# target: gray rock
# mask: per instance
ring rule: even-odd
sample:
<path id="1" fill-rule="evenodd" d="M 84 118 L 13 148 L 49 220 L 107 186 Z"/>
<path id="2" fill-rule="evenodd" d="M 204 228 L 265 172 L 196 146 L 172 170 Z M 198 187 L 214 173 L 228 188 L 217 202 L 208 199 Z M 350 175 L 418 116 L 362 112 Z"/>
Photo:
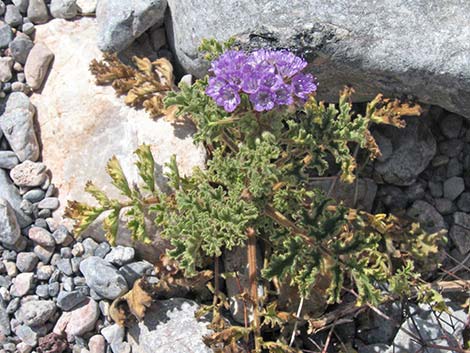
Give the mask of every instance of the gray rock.
<path id="1" fill-rule="evenodd" d="M 49 285 L 47 284 L 40 284 L 42 285 L 38 285 L 36 288 L 35 294 L 39 297 L 43 299 L 46 299 L 50 297 L 49 292 Z"/>
<path id="2" fill-rule="evenodd" d="M 96 242 L 91 238 L 87 238 L 82 241 L 82 244 L 84 248 L 84 257 L 93 256 L 95 252 L 95 251 L 98 247 L 99 246 L 97 242 Z"/>
<path id="3" fill-rule="evenodd" d="M 109 262 L 115 265 L 120 266 L 124 265 L 130 262 L 134 259 L 135 254 L 135 250 L 131 247 L 125 247 L 120 245 L 116 246 L 118 247 L 112 248 L 111 252 L 106 255 L 104 259 Z"/>
<path id="4" fill-rule="evenodd" d="M 35 27 L 33 23 L 27 22 L 29 23 L 24 23 L 22 27 L 22 32 L 27 35 L 31 35 L 35 31 Z"/>
<path id="5" fill-rule="evenodd" d="M 13 151 L 16 153 L 20 161 L 30 160 L 34 161 L 38 159 L 39 155 L 39 146 L 34 129 L 33 119 L 35 112 L 35 107 L 29 102 L 29 98 L 23 93 L 18 92 L 10 94 L 10 95 L 7 101 L 5 111 L 0 120 L 0 126 Z"/>
<path id="6" fill-rule="evenodd" d="M 427 126 L 418 118 L 406 118 L 407 126 L 403 129 L 399 129 L 392 126 L 380 126 L 376 129 L 393 143 L 393 153 L 385 162 L 377 161 L 374 163 L 376 173 L 387 183 L 401 186 L 413 184 L 418 176 L 428 165 L 434 156 L 436 149 L 436 144 L 433 135 Z"/>
<path id="7" fill-rule="evenodd" d="M 409 202 L 412 202 L 423 198 L 425 194 L 425 187 L 422 183 L 418 182 L 411 185 L 404 190 Z"/>
<path id="8" fill-rule="evenodd" d="M 60 288 L 60 284 L 57 282 L 53 282 L 55 283 L 50 283 L 48 286 L 48 293 L 50 297 L 55 297 L 59 294 Z"/>
<path id="9" fill-rule="evenodd" d="M 355 87 L 358 101 L 370 100 L 379 92 L 392 97 L 397 91 L 417 95 L 420 101 L 440 106 L 468 117 L 470 116 L 470 103 L 464 97 L 468 95 L 470 74 L 462 77 L 461 72 L 468 72 L 468 49 L 465 43 L 470 43 L 470 30 L 460 30 L 470 19 L 470 4 L 453 2 L 429 1 L 425 2 L 400 0 L 396 2 L 368 1 L 355 0 L 346 2 L 335 2 L 292 0 L 229 1 L 207 0 L 202 7 L 198 0 L 168 0 L 171 16 L 166 19 L 170 42 L 179 63 L 185 70 L 201 78 L 208 68 L 197 48 L 204 37 L 225 40 L 234 35 L 246 47 L 264 47 L 287 48 L 305 55 L 311 64 L 311 69 L 325 85 L 319 87 L 319 99 L 337 101 L 337 93 L 346 82 Z M 432 51 L 421 43 L 434 43 Z M 426 6 L 426 18 L 422 17 L 423 6 Z M 450 52 L 463 53 L 455 56 Z M 411 45 L 403 46 L 404 41 Z"/>
<path id="10" fill-rule="evenodd" d="M 435 207 L 439 213 L 443 215 L 443 216 L 451 214 L 455 212 L 456 208 L 454 204 L 450 200 L 443 198 L 438 198 L 440 199 L 435 199 Z"/>
<path id="11" fill-rule="evenodd" d="M 203 342 L 202 337 L 211 333 L 207 327 L 207 323 L 203 320 L 199 321 L 195 319 L 194 315 L 199 306 L 196 303 L 190 300 L 178 298 L 171 299 L 157 302 L 147 309 L 144 320 L 138 323 L 133 323 L 128 329 L 127 340 L 130 344 L 134 353 L 152 353 L 156 352 L 163 353 L 183 352 L 202 353 L 208 353 L 212 351 Z"/>
<path id="12" fill-rule="evenodd" d="M 454 223 L 450 230 L 450 237 L 457 248 L 461 254 L 467 254 L 470 250 L 470 215 L 462 212 L 456 212 L 453 217 Z"/>
<path id="13" fill-rule="evenodd" d="M 446 173 L 447 178 L 449 178 L 462 175 L 463 171 L 463 167 L 462 163 L 457 159 L 459 158 L 451 158 L 447 166 L 447 175 Z"/>
<path id="14" fill-rule="evenodd" d="M 146 261 L 139 261 L 131 263 L 125 265 L 120 268 L 119 271 L 125 278 L 129 287 L 132 288 L 134 282 L 145 274 L 149 270 L 153 268 L 152 264 Z"/>
<path id="15" fill-rule="evenodd" d="M 13 298 L 9 303 L 6 309 L 7 313 L 10 314 L 14 314 L 18 309 L 20 305 L 21 299 L 19 298 Z"/>
<path id="16" fill-rule="evenodd" d="M 19 161 L 15 153 L 11 151 L 0 151 L 0 168 L 7 169 L 11 169 L 15 167 L 15 166 L 19 164 Z"/>
<path id="17" fill-rule="evenodd" d="M 101 333 L 110 346 L 112 351 L 115 352 L 121 352 L 121 346 L 124 340 L 125 333 L 125 329 L 117 324 L 113 324 L 102 329 Z"/>
<path id="18" fill-rule="evenodd" d="M 59 260 L 56 264 L 57 268 L 64 274 L 68 276 L 72 276 L 73 274 L 73 272 L 70 259 L 67 258 Z"/>
<path id="19" fill-rule="evenodd" d="M 38 207 L 40 209 L 45 209 L 54 210 L 58 208 L 59 206 L 59 202 L 58 198 L 54 197 L 48 197 L 39 202 Z"/>
<path id="20" fill-rule="evenodd" d="M 457 206 L 461 211 L 466 212 L 470 212 L 470 192 L 465 192 L 461 194 L 457 202 Z"/>
<path id="21" fill-rule="evenodd" d="M 27 16 L 30 21 L 35 24 L 40 24 L 44 23 L 48 21 L 49 17 L 48 11 L 45 3 L 44 0 L 29 0 L 29 3 L 27 11 Z"/>
<path id="22" fill-rule="evenodd" d="M 43 264 L 48 264 L 50 260 L 54 253 L 55 248 L 53 247 L 44 247 L 40 245 L 36 245 L 33 250 L 36 255 L 37 255 L 41 262 L 45 263 Z"/>
<path id="23" fill-rule="evenodd" d="M 6 6 L 4 2 L 2 1 L 0 1 L 0 17 L 2 14 L 3 16 L 6 10 Z"/>
<path id="24" fill-rule="evenodd" d="M 41 266 L 38 266 L 36 273 L 37 279 L 41 281 L 45 281 L 49 280 L 54 270 L 53 266 L 47 265 L 45 265 L 41 263 Z"/>
<path id="25" fill-rule="evenodd" d="M 50 6 L 50 10 L 53 17 L 57 18 L 70 19 L 76 16 L 78 12 L 78 8 L 77 5 L 76 0 L 52 0 Z"/>
<path id="26" fill-rule="evenodd" d="M 14 247 L 20 239 L 22 237 L 19 225 L 14 211 L 10 204 L 6 199 L 0 198 L 0 243 L 5 246 L 10 247 Z"/>
<path id="27" fill-rule="evenodd" d="M 7 336 L 11 334 L 11 329 L 10 322 L 8 314 L 4 305 L 0 301 L 0 336 Z"/>
<path id="28" fill-rule="evenodd" d="M 444 197 L 451 201 L 455 200 L 465 189 L 465 186 L 464 179 L 460 177 L 453 177 L 449 179 L 447 179 L 444 183 L 443 187 L 444 189 Z"/>
<path id="29" fill-rule="evenodd" d="M 413 204 L 407 211 L 407 215 L 412 218 L 417 220 L 425 230 L 431 233 L 437 232 L 443 229 L 446 229 L 445 223 L 443 218 L 432 205 L 426 202 L 421 200 L 416 200 Z"/>
<path id="30" fill-rule="evenodd" d="M 8 24 L 4 23 L 0 23 L 0 48 L 7 48 L 9 44 L 13 39 L 13 33 L 11 28 Z"/>
<path id="31" fill-rule="evenodd" d="M 12 284 L 12 286 L 10 290 L 11 295 L 17 297 L 22 297 L 29 293 L 33 287 L 34 283 L 34 273 L 30 272 L 27 272 L 19 274 L 13 279 Z"/>
<path id="32" fill-rule="evenodd" d="M 380 187 L 377 194 L 378 198 L 391 212 L 395 212 L 397 210 L 404 209 L 408 202 L 408 198 L 404 191 L 400 188 L 392 185 L 386 185 Z"/>
<path id="33" fill-rule="evenodd" d="M 16 27 L 22 24 L 23 20 L 23 18 L 18 8 L 14 5 L 7 5 L 4 20 L 6 23 L 13 27 Z"/>
<path id="34" fill-rule="evenodd" d="M 68 311 L 73 309 L 79 305 L 80 304 L 86 301 L 88 297 L 87 297 L 86 293 L 82 290 L 74 290 L 72 291 L 60 291 L 58 296 L 57 299 L 57 306 L 63 310 Z"/>
<path id="35" fill-rule="evenodd" d="M 99 295 L 107 299 L 114 299 L 128 291 L 127 283 L 124 277 L 119 273 L 117 269 L 106 261 L 99 257 L 92 256 L 87 258 L 80 263 L 80 270 L 86 279 L 87 285 Z"/>
<path id="36" fill-rule="evenodd" d="M 71 235 L 66 227 L 62 225 L 60 225 L 52 234 L 53 238 L 54 238 L 56 243 L 58 244 L 62 244 L 64 246 L 68 246 L 73 240 L 72 236 Z"/>
<path id="37" fill-rule="evenodd" d="M 103 242 L 99 244 L 94 253 L 94 255 L 99 257 L 104 258 L 111 250 L 111 249 L 110 245 L 106 242 Z"/>
<path id="38" fill-rule="evenodd" d="M 55 241 L 51 234 L 46 230 L 42 228 L 38 227 L 31 227 L 28 233 L 29 238 L 35 243 L 44 247 L 54 247 L 55 245 Z"/>
<path id="39" fill-rule="evenodd" d="M 29 272 L 33 271 L 37 264 L 39 260 L 37 256 L 34 253 L 30 252 L 19 252 L 17 256 L 16 261 L 16 265 L 19 271 L 22 272 Z"/>
<path id="40" fill-rule="evenodd" d="M 46 172 L 47 170 L 46 166 L 42 163 L 38 162 L 33 162 L 29 160 L 26 160 L 12 169 L 10 172 L 10 176 L 13 181 L 17 186 L 24 187 L 34 187 L 39 186 L 46 180 L 47 176 Z"/>
<path id="41" fill-rule="evenodd" d="M 21 339 L 21 341 L 29 345 L 34 347 L 37 343 L 38 336 L 36 332 L 33 331 L 30 327 L 25 325 L 20 325 L 22 326 L 17 327 L 15 331 L 16 335 Z"/>
<path id="42" fill-rule="evenodd" d="M 442 118 L 439 122 L 439 124 L 442 134 L 449 139 L 459 138 L 463 123 L 463 120 L 461 116 L 454 114 L 449 114 Z"/>
<path id="43" fill-rule="evenodd" d="M 101 50 L 117 52 L 126 48 L 138 37 L 148 29 L 155 25 L 162 25 L 167 4 L 166 0 L 139 0 L 131 1 L 109 0 L 107 1 L 99 1 L 97 5 L 96 14 L 98 26 L 98 46 Z"/>
<path id="44" fill-rule="evenodd" d="M 37 326 L 45 324 L 54 314 L 56 310 L 56 307 L 53 301 L 47 300 L 32 300 L 21 304 L 20 309 L 16 312 L 15 316 L 20 322 L 25 324 L 29 326 Z"/>
<path id="45" fill-rule="evenodd" d="M 53 52 L 43 43 L 36 43 L 30 52 L 24 68 L 25 77 L 27 82 L 31 89 L 35 90 L 39 89 L 42 85 L 54 56 Z"/>
<path id="46" fill-rule="evenodd" d="M 29 2 L 29 0 L 12 0 L 13 4 L 18 8 L 21 13 L 26 14 L 28 8 Z"/>
<path id="47" fill-rule="evenodd" d="M 382 304 L 379 309 L 388 316 L 392 318 L 393 321 L 384 321 L 384 318 L 372 311 L 366 311 L 358 315 L 356 320 L 357 338 L 358 338 L 365 343 L 370 344 L 390 343 L 395 336 L 398 330 L 394 322 L 403 322 L 402 308 L 398 302 L 392 303 Z"/>
<path id="48" fill-rule="evenodd" d="M 464 143 L 462 140 L 458 139 L 452 139 L 450 140 L 446 140 L 439 143 L 439 152 L 451 158 L 453 157 L 457 157 L 462 151 L 464 147 Z"/>
<path id="49" fill-rule="evenodd" d="M 463 309 L 455 311 L 451 309 L 449 313 L 443 312 L 438 315 L 434 315 L 433 311 L 426 305 L 421 305 L 413 315 L 413 318 L 408 318 L 402 325 L 392 344 L 388 350 L 383 353 L 405 353 L 422 351 L 423 349 L 428 353 L 442 353 L 442 349 L 436 348 L 424 347 L 416 340 L 411 337 L 408 333 L 416 335 L 426 342 L 432 342 L 435 346 L 450 347 L 455 347 L 459 344 L 456 338 L 461 336 L 464 324 L 466 322 L 467 316 Z"/>
<path id="50" fill-rule="evenodd" d="M 45 194 L 45 193 L 43 190 L 39 189 L 32 189 L 24 194 L 23 197 L 25 199 L 31 202 L 32 203 L 36 203 L 40 201 L 44 198 Z"/>
<path id="51" fill-rule="evenodd" d="M 12 69 L 14 61 L 13 58 L 9 57 L 1 57 L 0 60 L 0 81 L 3 82 L 7 82 L 11 80 L 12 76 Z M 0 135 L 4 135 L 1 132 Z"/>
<path id="52" fill-rule="evenodd" d="M 157 26 L 153 26 L 149 31 L 150 39 L 154 51 L 157 51 L 161 49 L 166 43 L 166 32 L 164 27 Z M 189 84 L 186 82 L 189 86 L 191 85 L 191 79 L 189 79 Z M 186 77 L 186 81 L 187 81 L 188 81 L 188 77 Z M 182 79 L 180 82 L 184 82 Z M 191 78 L 193 77 L 190 74 Z"/>
<path id="53" fill-rule="evenodd" d="M 357 183 L 346 183 L 336 182 L 330 196 L 339 201 L 343 201 L 346 206 L 357 208 L 370 212 L 372 208 L 373 203 L 377 190 L 377 185 L 372 179 L 366 178 L 359 178 Z M 319 181 L 314 181 L 313 185 L 327 192 L 331 189 L 332 180 L 321 180 Z M 353 203 L 355 199 L 356 204 Z"/>
<path id="54" fill-rule="evenodd" d="M 34 45 L 32 41 L 27 37 L 16 37 L 11 43 L 10 41 L 9 47 L 11 54 L 15 61 L 21 63 L 21 64 L 25 64 L 28 56 L 30 52 Z"/>

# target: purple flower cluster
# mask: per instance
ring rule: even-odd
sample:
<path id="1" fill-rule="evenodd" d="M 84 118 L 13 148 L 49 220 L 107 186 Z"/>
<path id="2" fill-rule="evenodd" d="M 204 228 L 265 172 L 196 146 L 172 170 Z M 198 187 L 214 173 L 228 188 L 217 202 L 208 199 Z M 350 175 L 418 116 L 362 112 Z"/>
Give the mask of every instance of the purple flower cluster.
<path id="1" fill-rule="evenodd" d="M 241 51 L 230 50 L 221 55 L 217 60 L 213 61 L 210 70 L 215 76 L 209 78 L 209 83 L 205 93 L 215 100 L 216 104 L 223 107 L 228 112 L 233 112 L 241 102 L 241 94 L 247 94 L 255 111 L 267 111 L 281 105 L 290 105 L 296 100 L 304 102 L 310 94 L 317 90 L 317 86 L 314 77 L 310 74 L 304 74 L 300 72 L 307 66 L 307 62 L 303 59 L 286 50 L 267 50 L 261 49 L 248 54 Z"/>

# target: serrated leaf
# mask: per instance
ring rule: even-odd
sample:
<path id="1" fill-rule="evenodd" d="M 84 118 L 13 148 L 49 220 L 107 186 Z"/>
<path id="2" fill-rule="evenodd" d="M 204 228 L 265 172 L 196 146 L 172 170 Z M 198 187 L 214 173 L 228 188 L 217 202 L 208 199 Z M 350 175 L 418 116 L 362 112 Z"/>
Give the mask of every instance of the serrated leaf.
<path id="1" fill-rule="evenodd" d="M 98 201 L 99 205 L 103 208 L 109 208 L 110 206 L 110 201 L 109 199 L 104 192 L 99 189 L 90 181 L 88 181 L 85 187 L 85 191 L 89 193 Z"/>
<path id="2" fill-rule="evenodd" d="M 132 193 L 119 161 L 114 155 L 108 162 L 106 168 L 107 173 L 108 173 L 112 180 L 112 184 L 118 189 L 120 190 L 122 194 L 132 199 Z"/>
<path id="3" fill-rule="evenodd" d="M 69 201 L 65 210 L 64 216 L 71 219 L 75 220 L 74 228 L 74 232 L 76 237 L 80 236 L 83 231 L 87 229 L 89 225 L 99 217 L 104 211 L 103 209 L 98 207 L 94 207 L 75 201 Z"/>
<path id="4" fill-rule="evenodd" d="M 114 246 L 116 242 L 118 228 L 119 226 L 119 215 L 121 208 L 117 207 L 112 209 L 103 222 L 103 228 L 105 231 L 105 236 L 107 240 L 110 244 Z"/>
<path id="5" fill-rule="evenodd" d="M 145 189 L 153 194 L 155 191 L 155 184 L 156 186 L 155 177 L 155 161 L 151 152 L 150 145 L 142 144 L 135 152 L 138 158 L 136 165 L 139 171 L 139 175 L 145 183 L 144 189 Z"/>

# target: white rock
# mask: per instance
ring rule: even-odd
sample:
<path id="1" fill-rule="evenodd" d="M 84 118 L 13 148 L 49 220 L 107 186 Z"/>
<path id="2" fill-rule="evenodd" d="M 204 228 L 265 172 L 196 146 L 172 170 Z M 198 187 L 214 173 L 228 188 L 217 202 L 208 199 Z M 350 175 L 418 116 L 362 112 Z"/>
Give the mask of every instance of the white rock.
<path id="1" fill-rule="evenodd" d="M 40 95 L 34 93 L 30 100 L 36 105 L 43 146 L 42 154 L 43 160 L 54 176 L 54 183 L 61 192 L 59 196 L 61 206 L 55 214 L 60 215 L 68 199 L 89 202 L 95 201 L 83 192 L 86 181 L 91 179 L 100 188 L 113 197 L 122 197 L 112 185 L 104 169 L 107 162 L 113 155 L 117 156 L 130 183 L 139 182 L 137 171 L 134 165 L 135 157 L 133 153 L 139 145 L 145 143 L 150 145 L 157 164 L 156 175 L 160 185 L 165 185 L 165 180 L 162 175 L 162 167 L 175 154 L 182 174 L 189 174 L 194 166 L 203 166 L 206 156 L 203 146 L 194 146 L 191 134 L 195 131 L 188 124 L 176 126 L 162 119 L 152 120 L 145 111 L 127 107 L 111 87 L 96 86 L 94 78 L 89 71 L 89 65 L 92 59 L 101 57 L 101 53 L 96 45 L 97 28 L 95 18 L 82 18 L 73 22 L 56 19 L 36 28 L 36 41 L 44 43 L 55 53 L 55 59 L 50 72 Z"/>
<path id="2" fill-rule="evenodd" d="M 79 9 L 80 12 L 85 15 L 90 15 L 95 13 L 97 5 L 97 0 L 77 0 L 77 5 Z"/>

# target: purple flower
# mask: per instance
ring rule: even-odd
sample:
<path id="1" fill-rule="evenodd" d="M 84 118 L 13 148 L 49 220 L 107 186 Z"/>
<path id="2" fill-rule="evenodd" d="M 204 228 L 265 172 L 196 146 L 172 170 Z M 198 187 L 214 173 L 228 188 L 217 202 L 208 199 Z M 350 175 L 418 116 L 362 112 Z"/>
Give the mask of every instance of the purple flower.
<path id="1" fill-rule="evenodd" d="M 241 99 L 238 92 L 238 87 L 232 84 L 228 83 L 224 80 L 217 77 L 210 77 L 208 86 L 206 89 L 206 94 L 215 100 L 216 104 L 223 107 L 228 112 L 233 112 L 240 103 Z"/>
<path id="2" fill-rule="evenodd" d="M 227 112 L 233 112 L 241 102 L 241 94 L 247 94 L 255 111 L 265 111 L 270 110 L 277 106 L 294 104 L 295 99 L 305 101 L 309 95 L 317 89 L 314 77 L 310 74 L 301 73 L 308 64 L 305 60 L 286 50 L 275 50 L 261 49 L 248 54 L 240 51 L 232 50 L 227 51 L 212 63 L 210 71 L 215 75 L 209 79 L 206 94 L 215 100 L 217 105 L 222 106 Z"/>
<path id="3" fill-rule="evenodd" d="M 239 85 L 241 80 L 240 73 L 241 69 L 246 65 L 247 56 L 244 52 L 233 50 L 229 50 L 223 54 L 216 60 L 211 64 L 211 71 L 218 77 L 223 78 L 228 81 L 234 84 Z"/>
<path id="4" fill-rule="evenodd" d="M 279 105 L 289 105 L 293 103 L 292 90 L 291 86 L 287 84 L 283 84 L 278 87 L 278 88 L 274 90 L 275 100 L 275 102 Z"/>
<path id="5" fill-rule="evenodd" d="M 250 95 L 250 100 L 253 104 L 254 105 L 254 109 L 259 112 L 273 109 L 275 104 L 274 100 L 275 98 L 274 94 L 269 88 L 265 87 L 261 87 L 258 91 Z"/>
<path id="6" fill-rule="evenodd" d="M 306 100 L 309 94 L 313 93 L 318 88 L 314 81 L 314 77 L 310 74 L 305 74 L 299 73 L 292 78 L 292 88 L 294 95 L 302 100 Z"/>
<path id="7" fill-rule="evenodd" d="M 280 75 L 284 77 L 289 78 L 293 76 L 303 70 L 307 66 L 307 62 L 303 59 L 297 56 L 290 52 L 286 51 L 282 51 L 283 55 L 280 55 L 278 60 L 276 64 L 277 70 Z"/>

